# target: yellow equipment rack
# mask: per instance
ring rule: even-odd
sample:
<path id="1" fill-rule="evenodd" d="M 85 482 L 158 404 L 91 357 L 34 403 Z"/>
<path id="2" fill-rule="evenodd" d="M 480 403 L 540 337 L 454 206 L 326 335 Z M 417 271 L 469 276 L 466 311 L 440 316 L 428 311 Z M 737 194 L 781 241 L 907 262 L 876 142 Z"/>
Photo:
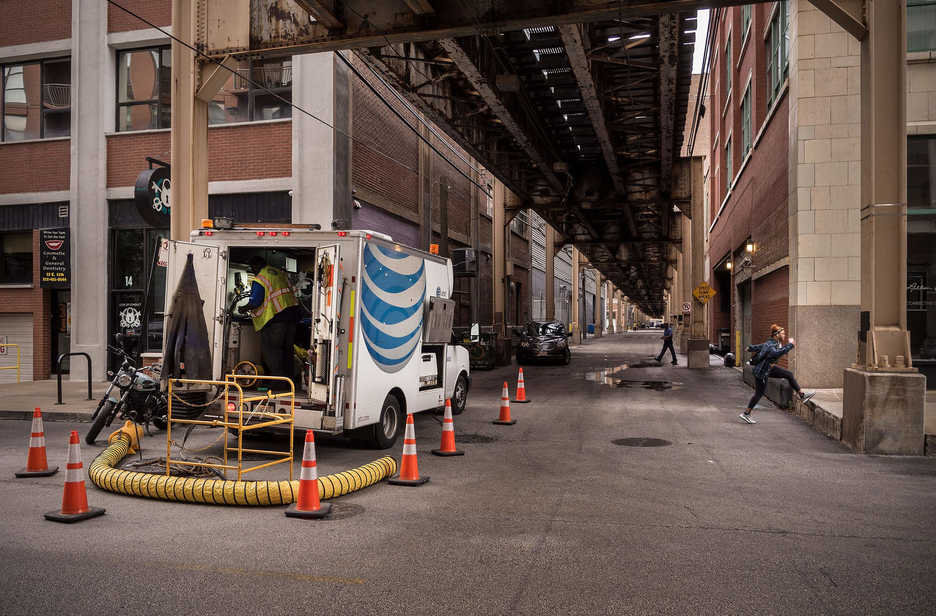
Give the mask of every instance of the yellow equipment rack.
<path id="1" fill-rule="evenodd" d="M 171 475 L 171 465 L 198 466 L 224 470 L 226 479 L 228 470 L 236 470 L 239 481 L 245 473 L 285 462 L 289 469 L 289 481 L 293 479 L 293 459 L 295 400 L 295 388 L 292 380 L 286 377 L 227 374 L 224 381 L 185 379 L 168 379 L 168 409 L 166 475 Z M 201 425 L 224 428 L 224 445 L 223 464 L 171 459 L 171 435 L 173 424 Z M 173 384 L 216 386 L 223 389 L 223 421 L 216 419 L 183 419 L 173 418 Z M 243 434 L 247 431 L 270 427 L 278 425 L 289 425 L 289 451 L 279 451 L 248 449 L 243 448 Z M 290 391 L 276 394 L 268 392 L 261 395 L 245 396 L 242 386 L 237 381 L 283 381 L 289 384 Z M 273 460 L 255 466 L 243 468 L 243 453 L 252 453 L 275 456 Z M 289 413 L 277 413 L 275 405 L 271 411 L 267 406 L 275 400 L 289 398 Z M 261 403 L 256 410 L 248 412 L 248 419 L 257 418 L 262 420 L 245 426 L 244 408 L 251 403 Z M 229 447 L 229 438 L 231 430 L 236 431 L 236 447 Z M 236 452 L 236 465 L 229 464 L 229 452 Z"/>

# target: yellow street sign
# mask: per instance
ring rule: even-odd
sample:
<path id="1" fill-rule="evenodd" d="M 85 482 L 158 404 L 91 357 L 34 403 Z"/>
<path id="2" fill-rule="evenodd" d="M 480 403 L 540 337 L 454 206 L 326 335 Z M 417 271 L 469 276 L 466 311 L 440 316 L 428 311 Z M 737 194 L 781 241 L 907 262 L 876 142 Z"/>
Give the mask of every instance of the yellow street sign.
<path id="1" fill-rule="evenodd" d="M 700 303 L 705 304 L 716 294 L 716 291 L 707 283 L 703 281 L 693 291 L 693 295 Z"/>

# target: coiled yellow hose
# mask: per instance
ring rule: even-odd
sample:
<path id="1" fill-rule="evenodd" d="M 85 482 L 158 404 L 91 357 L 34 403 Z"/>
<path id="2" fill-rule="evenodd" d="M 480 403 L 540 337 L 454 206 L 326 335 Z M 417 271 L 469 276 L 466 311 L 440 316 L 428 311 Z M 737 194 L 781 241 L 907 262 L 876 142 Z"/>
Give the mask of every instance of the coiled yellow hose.
<path id="1" fill-rule="evenodd" d="M 89 467 L 88 476 L 97 487 L 115 493 L 179 502 L 190 502 L 221 505 L 242 505 L 255 506 L 292 504 L 298 497 L 299 481 L 234 481 L 185 477 L 176 477 L 123 470 L 114 467 L 130 452 L 132 437 L 127 432 L 119 431 L 111 435 L 110 444 L 95 459 Z M 391 457 L 384 457 L 365 465 L 339 473 L 318 477 L 319 499 L 331 499 L 367 487 L 391 476 L 398 470 L 396 460 Z"/>

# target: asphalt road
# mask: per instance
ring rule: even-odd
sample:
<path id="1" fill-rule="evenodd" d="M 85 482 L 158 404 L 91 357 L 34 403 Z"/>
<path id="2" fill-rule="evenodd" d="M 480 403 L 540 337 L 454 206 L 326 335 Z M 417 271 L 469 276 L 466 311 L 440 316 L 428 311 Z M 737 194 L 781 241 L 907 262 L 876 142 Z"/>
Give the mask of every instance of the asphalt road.
<path id="1" fill-rule="evenodd" d="M 750 393 L 732 369 L 689 372 L 684 366 L 642 367 L 657 350 L 658 332 L 604 338 L 576 348 L 571 366 L 532 366 L 524 369 L 531 404 L 513 406 L 514 426 L 494 426 L 502 381 L 516 382 L 515 367 L 476 373 L 467 411 L 454 421 L 464 458 L 438 458 L 427 454 L 439 444 L 438 416 L 417 416 L 419 469 L 432 480 L 420 489 L 379 485 L 336 500 L 333 518 L 321 521 L 286 519 L 281 508 L 220 507 L 160 502 L 109 494 L 88 484 L 89 503 L 107 508 L 107 515 L 75 525 L 48 523 L 41 514 L 59 507 L 64 476 L 16 481 L 12 473 L 24 465 L 29 423 L 0 420 L 0 614 L 370 614 L 932 614 L 936 600 L 936 459 L 856 456 L 784 412 L 767 408 L 758 412 L 758 425 L 742 424 L 736 417 Z M 381 455 L 342 439 L 318 440 L 319 473 L 343 470 Z M 63 465 L 67 431 L 88 425 L 46 422 L 50 463 Z M 613 440 L 661 438 L 671 444 L 657 447 L 619 446 Z M 146 455 L 161 455 L 165 442 L 161 435 L 146 440 Z M 103 445 L 82 448 L 86 467 Z M 217 433 L 198 435 L 190 446 L 209 444 Z"/>

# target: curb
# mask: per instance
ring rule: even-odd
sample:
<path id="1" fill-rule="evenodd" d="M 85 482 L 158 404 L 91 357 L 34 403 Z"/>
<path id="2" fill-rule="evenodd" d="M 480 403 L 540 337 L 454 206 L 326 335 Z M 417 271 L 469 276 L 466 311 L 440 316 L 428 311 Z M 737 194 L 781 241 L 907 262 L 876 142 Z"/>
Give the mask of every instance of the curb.
<path id="1" fill-rule="evenodd" d="M 89 423 L 91 420 L 91 413 L 83 412 L 59 411 L 52 411 L 42 410 L 42 419 L 45 421 L 58 422 L 74 422 Z M 33 415 L 33 411 L 20 411 L 0 410 L 0 420 L 31 420 Z"/>

